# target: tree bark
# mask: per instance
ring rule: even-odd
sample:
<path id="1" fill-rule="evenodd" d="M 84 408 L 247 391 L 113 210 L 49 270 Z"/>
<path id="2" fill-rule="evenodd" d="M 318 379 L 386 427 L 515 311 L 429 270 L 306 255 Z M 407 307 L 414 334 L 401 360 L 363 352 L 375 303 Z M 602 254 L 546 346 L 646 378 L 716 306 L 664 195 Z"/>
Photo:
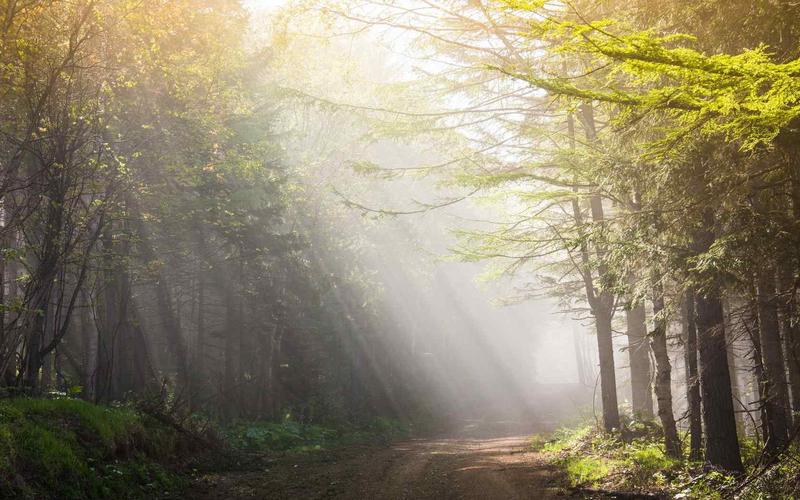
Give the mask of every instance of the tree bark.
<path id="1" fill-rule="evenodd" d="M 759 336 L 764 374 L 761 392 L 766 418 L 766 451 L 773 456 L 783 450 L 788 442 L 789 430 L 789 425 L 787 417 L 788 407 L 788 394 L 782 346 L 779 331 L 775 279 L 774 269 L 770 266 L 758 272 L 757 302 L 759 325 Z"/>
<path id="2" fill-rule="evenodd" d="M 743 471 L 736 429 L 724 330 L 722 305 L 718 293 L 714 291 L 705 291 L 696 295 L 696 303 L 701 392 L 703 415 L 703 425 L 706 431 L 705 450 L 705 459 L 710 465 L 734 472 Z"/>
<path id="3" fill-rule="evenodd" d="M 739 364 L 737 360 L 735 327 L 733 322 L 730 298 L 727 297 L 722 300 L 728 351 L 727 349 L 733 403 L 736 410 L 740 408 L 742 400 L 742 394 L 740 386 L 740 371 Z M 742 409 L 734 412 L 737 428 L 737 432 L 740 436 L 745 434 L 745 423 Z"/>
<path id="4" fill-rule="evenodd" d="M 584 241 L 581 245 L 581 272 L 584 282 L 588 302 L 595 320 L 597 335 L 598 354 L 600 366 L 600 383 L 604 430 L 609 431 L 620 428 L 620 421 L 616 385 L 613 345 L 613 332 L 611 324 L 613 316 L 614 296 L 607 290 L 596 291 L 590 264 L 589 246 Z M 592 106 L 584 103 L 580 108 L 580 119 L 587 141 L 596 142 L 597 138 Z M 589 197 L 592 221 L 597 224 L 602 224 L 604 219 L 602 200 L 599 195 L 594 194 Z M 595 252 L 599 261 L 598 272 L 601 279 L 609 273 L 605 262 L 605 248 L 596 244 Z M 577 226 L 582 229 L 583 217 L 577 198 L 573 200 L 572 206 Z M 574 122 L 571 114 L 568 118 L 569 135 L 574 144 Z"/>
<path id="5" fill-rule="evenodd" d="M 658 414 L 664 432 L 665 448 L 667 456 L 675 458 L 681 458 L 681 447 L 673 412 L 671 388 L 671 367 L 667 349 L 666 332 L 667 321 L 664 315 L 664 298 L 663 285 L 656 280 L 653 291 L 654 329 L 651 335 L 650 344 L 655 360 L 656 367 L 655 391 L 657 402 Z"/>
<path id="6" fill-rule="evenodd" d="M 724 326 L 724 317 L 718 278 L 715 274 L 706 277 L 706 283 L 703 290 L 696 290 L 695 299 L 700 367 L 700 379 L 703 417 L 703 426 L 706 432 L 705 447 L 705 460 L 709 465 L 733 472 L 742 472 L 743 470 L 736 428 L 727 354 L 727 345 Z M 702 228 L 696 230 L 693 236 L 694 250 L 699 255 L 708 251 L 715 240 L 713 229 L 715 221 L 714 213 L 710 209 L 706 209 L 702 218 Z"/>
<path id="7" fill-rule="evenodd" d="M 236 369 L 236 365 L 238 358 L 237 354 L 238 324 L 238 319 L 236 313 L 236 302 L 231 295 L 226 297 L 226 323 L 224 345 L 224 368 L 222 394 L 221 402 L 223 419 L 229 422 L 235 418 L 236 414 L 234 406 L 237 400 L 236 394 L 237 388 Z"/>
<path id="8" fill-rule="evenodd" d="M 796 419 L 800 412 L 800 330 L 795 319 L 797 312 L 797 306 L 794 288 L 794 277 L 791 268 L 783 266 L 778 272 L 780 297 L 779 307 L 781 326 L 781 331 L 788 374 L 791 400 L 792 420 Z"/>
<path id="9" fill-rule="evenodd" d="M 595 317 L 600 368 L 600 376 L 601 396 L 603 407 L 603 420 L 605 430 L 609 432 L 620 427 L 620 423 L 616 387 L 615 369 L 613 351 L 613 333 L 611 321 L 611 315 L 607 307 L 599 307 Z"/>
<path id="10" fill-rule="evenodd" d="M 698 375 L 697 352 L 697 333 L 695 313 L 695 304 L 694 291 L 691 289 L 687 291 L 684 303 L 685 353 L 686 381 L 690 442 L 689 460 L 696 461 L 701 459 L 702 449 L 702 429 L 700 389 Z"/>
<path id="11" fill-rule="evenodd" d="M 647 338 L 647 332 L 645 308 L 643 304 L 637 304 L 625 310 L 626 314 L 628 351 L 630 368 L 631 398 L 632 408 L 634 415 L 647 419 L 654 418 L 653 405 L 653 398 L 650 381 L 651 375 L 650 361 Z"/>

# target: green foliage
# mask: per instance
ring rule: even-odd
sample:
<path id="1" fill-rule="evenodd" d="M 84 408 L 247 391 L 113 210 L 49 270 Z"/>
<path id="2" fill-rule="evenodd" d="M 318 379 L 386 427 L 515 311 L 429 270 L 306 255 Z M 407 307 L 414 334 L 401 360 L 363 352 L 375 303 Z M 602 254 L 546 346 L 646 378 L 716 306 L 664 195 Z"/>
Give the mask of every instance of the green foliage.
<path id="1" fill-rule="evenodd" d="M 738 498 L 745 500 L 756 500 L 779 499 L 784 500 L 795 499 L 800 491 L 800 464 L 797 460 L 797 450 L 792 450 L 790 456 L 769 467 L 760 473 L 740 491 Z M 733 483 L 732 478 L 726 478 L 728 487 Z"/>
<path id="2" fill-rule="evenodd" d="M 542 449 L 547 452 L 556 453 L 566 450 L 572 449 L 578 446 L 589 436 L 593 433 L 595 429 L 593 425 L 585 425 L 574 428 L 569 428 L 565 427 L 558 430 L 554 433 L 552 438 L 546 441 Z"/>
<path id="3" fill-rule="evenodd" d="M 638 442 L 633 444 L 625 450 L 622 465 L 626 471 L 625 478 L 626 483 L 637 489 L 645 489 L 649 487 L 662 487 L 666 482 L 666 473 L 678 465 L 678 462 L 665 456 L 662 446 L 653 442 Z"/>
<path id="4" fill-rule="evenodd" d="M 528 443 L 529 446 L 532 451 L 542 451 L 548 443 L 548 439 L 544 435 L 540 434 L 534 434 L 529 438 Z"/>
<path id="5" fill-rule="evenodd" d="M 622 439 L 622 434 L 608 434 L 589 426 L 560 429 L 551 436 L 533 435 L 530 441 L 532 449 L 542 452 L 552 463 L 563 471 L 570 485 L 574 487 L 594 487 L 609 491 L 636 491 L 664 494 L 676 498 L 722 499 L 732 497 L 735 493 L 737 498 L 760 500 L 770 498 L 796 498 L 796 492 L 800 490 L 800 461 L 796 460 L 797 449 L 790 450 L 787 457 L 764 469 L 754 469 L 749 472 L 755 476 L 736 477 L 717 470 L 706 470 L 703 463 L 689 463 L 667 457 L 664 453 L 660 435 L 653 432 L 651 424 L 641 423 L 639 429 L 629 430 L 626 439 Z M 746 439 L 741 442 L 746 464 L 752 465 L 762 449 L 754 440 Z"/>
<path id="6" fill-rule="evenodd" d="M 334 430 L 315 425 L 304 425 L 298 422 L 289 420 L 281 423 L 267 422 L 244 422 L 236 424 L 224 430 L 222 435 L 235 448 L 257 451 L 279 451 L 296 450 L 302 448 L 320 448 L 332 441 L 336 434 Z"/>
<path id="7" fill-rule="evenodd" d="M 593 425 L 583 425 L 558 430 L 548 441 L 537 435 L 533 441 L 552 462 L 564 471 L 570 484 L 575 487 L 600 486 L 604 488 L 639 491 L 664 491 L 681 480 L 682 463 L 665 456 L 662 446 L 660 433 L 653 431 L 654 424 L 634 421 L 627 424 L 625 433 L 608 433 L 600 431 Z"/>
<path id="8" fill-rule="evenodd" d="M 335 428 L 318 425 L 303 424 L 289 419 L 280 423 L 262 421 L 254 422 L 239 422 L 223 430 L 222 435 L 229 444 L 235 448 L 251 451 L 270 452 L 302 452 L 315 451 L 343 444 L 368 443 L 386 443 L 409 436 L 410 432 L 409 426 L 393 419 L 379 417 L 360 427 Z"/>
<path id="9" fill-rule="evenodd" d="M 127 408 L 110 408 L 70 399 L 56 399 L 52 400 L 17 398 L 0 401 L 0 497 L 77 499 L 118 497 L 123 498 L 138 498 L 147 494 L 164 492 L 178 487 L 180 482 L 177 477 L 152 460 L 155 449 L 161 457 L 175 455 L 177 438 L 175 432 Z"/>
<path id="10" fill-rule="evenodd" d="M 571 20 L 557 20 L 547 16 L 542 22 L 531 23 L 530 37 L 538 42 L 541 38 L 556 40 L 561 44 L 553 51 L 576 57 L 593 57 L 592 66 L 608 68 L 605 81 L 590 80 L 577 85 L 566 79 L 554 79 L 520 72 L 507 68 L 494 68 L 557 95 L 578 99 L 589 99 L 625 106 L 627 117 L 656 109 L 662 110 L 675 119 L 675 128 L 667 133 L 658 151 L 668 153 L 670 145 L 691 131 L 699 131 L 709 136 L 720 135 L 731 141 L 741 141 L 742 149 L 751 150 L 758 146 L 768 144 L 800 115 L 798 73 L 800 69 L 800 60 L 784 63 L 774 62 L 767 48 L 762 46 L 733 55 L 719 54 L 708 55 L 689 45 L 694 41 L 693 37 L 677 34 L 660 35 L 651 29 L 638 31 L 614 20 L 597 20 L 577 23 Z M 543 9 L 539 5 L 525 6 L 513 1 L 510 7 L 527 11 Z"/>
<path id="11" fill-rule="evenodd" d="M 681 478 L 682 483 L 677 491 L 676 498 L 700 498 L 712 500 L 727 498 L 731 496 L 730 492 L 737 482 L 734 477 L 715 470 L 703 473 L 685 473 Z"/>
<path id="12" fill-rule="evenodd" d="M 582 458 L 570 458 L 565 461 L 565 468 L 570 483 L 573 487 L 578 486 L 590 486 L 594 485 L 607 476 L 610 470 L 608 462 L 602 458 L 590 457 Z"/>

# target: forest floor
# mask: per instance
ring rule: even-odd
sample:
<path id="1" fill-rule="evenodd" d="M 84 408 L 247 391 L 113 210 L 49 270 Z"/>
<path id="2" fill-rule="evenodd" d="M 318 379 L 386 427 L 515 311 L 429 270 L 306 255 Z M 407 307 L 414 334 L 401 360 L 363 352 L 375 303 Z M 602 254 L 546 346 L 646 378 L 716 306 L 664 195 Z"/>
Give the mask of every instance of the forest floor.
<path id="1" fill-rule="evenodd" d="M 352 499 L 536 499 L 562 498 L 571 494 L 564 486 L 563 474 L 540 454 L 532 451 L 527 437 L 423 439 L 403 441 L 387 447 L 353 446 L 307 454 L 290 455 L 261 462 L 257 469 L 208 474 L 198 477 L 184 497 L 198 500 L 247 499 L 325 499 L 329 498 Z"/>

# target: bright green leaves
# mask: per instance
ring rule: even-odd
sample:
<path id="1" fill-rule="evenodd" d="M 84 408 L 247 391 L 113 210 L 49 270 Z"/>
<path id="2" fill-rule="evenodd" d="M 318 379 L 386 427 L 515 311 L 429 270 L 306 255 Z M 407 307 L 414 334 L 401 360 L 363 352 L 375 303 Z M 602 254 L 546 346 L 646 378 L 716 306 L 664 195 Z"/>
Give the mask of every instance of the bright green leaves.
<path id="1" fill-rule="evenodd" d="M 782 64 L 773 61 L 767 47 L 762 46 L 736 54 L 706 54 L 693 47 L 693 37 L 677 34 L 661 36 L 651 31 L 638 31 L 610 21 L 589 22 L 547 17 L 543 21 L 532 21 L 527 37 L 531 46 L 540 46 L 544 43 L 555 44 L 549 51 L 586 68 L 581 75 L 564 75 L 540 74 L 526 68 L 498 67 L 490 68 L 525 81 L 554 95 L 567 98 L 600 101 L 624 108 L 617 122 L 646 113 L 657 112 L 667 116 L 673 121 L 672 129 L 665 132 L 663 141 L 656 141 L 650 145 L 650 154 L 668 155 L 676 143 L 696 131 L 708 137 L 722 135 L 726 140 L 739 142 L 742 150 L 749 151 L 761 146 L 769 146 L 780 131 L 800 115 L 800 60 Z M 521 6 L 512 1 L 509 7 L 530 10 L 539 6 Z"/>

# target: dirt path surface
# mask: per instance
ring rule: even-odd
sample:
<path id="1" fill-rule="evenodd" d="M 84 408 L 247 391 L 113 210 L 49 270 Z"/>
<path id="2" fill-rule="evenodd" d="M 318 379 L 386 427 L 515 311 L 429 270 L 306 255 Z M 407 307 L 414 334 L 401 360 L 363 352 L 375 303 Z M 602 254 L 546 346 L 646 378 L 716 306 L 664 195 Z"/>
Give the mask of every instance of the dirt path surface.
<path id="1" fill-rule="evenodd" d="M 199 479 L 185 497 L 195 500 L 256 499 L 441 499 L 548 499 L 568 496 L 560 486 L 558 472 L 547 466 L 539 455 L 529 451 L 525 436 L 488 439 L 411 440 L 383 448 L 369 447 L 352 447 L 330 452 L 322 452 L 303 456 L 285 457 L 267 463 L 259 470 L 206 475 Z"/>

